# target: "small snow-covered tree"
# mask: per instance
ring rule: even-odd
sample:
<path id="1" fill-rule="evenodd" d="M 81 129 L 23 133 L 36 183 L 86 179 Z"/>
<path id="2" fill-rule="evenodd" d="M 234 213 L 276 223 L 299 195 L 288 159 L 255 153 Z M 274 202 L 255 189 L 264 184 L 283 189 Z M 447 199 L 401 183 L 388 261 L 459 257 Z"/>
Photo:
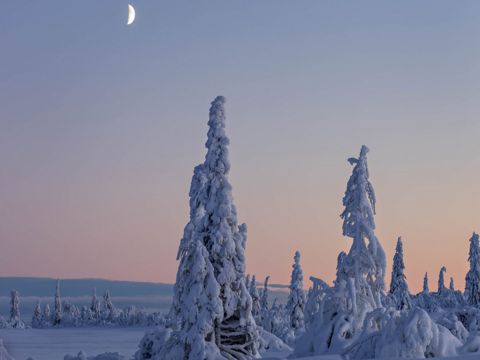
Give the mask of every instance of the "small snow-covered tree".
<path id="1" fill-rule="evenodd" d="M 345 267 L 345 261 L 347 254 L 343 251 L 341 251 L 338 256 L 337 259 L 336 277 L 334 281 L 334 285 L 336 286 L 340 285 L 341 282 L 344 281 L 346 282 L 348 278 Z"/>
<path id="2" fill-rule="evenodd" d="M 37 328 L 43 327 L 42 326 L 42 313 L 40 301 L 37 301 L 36 304 L 32 318 L 32 327 Z"/>
<path id="3" fill-rule="evenodd" d="M 369 150 L 366 146 L 362 146 L 359 157 L 348 159 L 349 163 L 354 166 L 343 200 L 344 210 L 341 216 L 343 220 L 343 235 L 354 239 L 351 248 L 345 259 L 345 269 L 348 275 L 353 281 L 349 282 L 354 313 L 357 313 L 357 305 L 362 305 L 365 298 L 371 308 L 382 307 L 381 299 L 385 286 L 385 271 L 386 263 L 384 251 L 374 232 L 375 228 L 374 216 L 376 200 L 374 190 L 369 180 L 369 172 L 367 162 L 367 154 Z"/>
<path id="4" fill-rule="evenodd" d="M 438 292 L 440 295 L 443 291 L 444 293 L 445 287 L 444 274 L 447 270 L 445 266 L 442 266 L 441 270 L 440 268 L 438 283 Z"/>
<path id="5" fill-rule="evenodd" d="M 389 293 L 391 294 L 398 309 L 409 309 L 412 307 L 410 293 L 409 295 L 408 285 L 406 281 L 406 277 L 404 273 L 405 267 L 403 257 L 403 246 L 402 241 L 400 236 L 397 241 L 396 250 L 393 260 L 393 265 L 392 269 L 391 282 Z"/>
<path id="6" fill-rule="evenodd" d="M 428 275 L 427 271 L 424 276 L 423 283 L 423 293 L 428 294 L 429 292 Z"/>
<path id="7" fill-rule="evenodd" d="M 303 287 L 303 273 L 300 262 L 300 252 L 296 251 L 294 258 L 294 262 L 292 272 L 291 274 L 290 291 L 286 307 L 288 314 L 290 318 L 290 326 L 295 330 L 303 330 L 305 326 L 304 320 L 305 300 L 305 293 Z"/>
<path id="8" fill-rule="evenodd" d="M 105 320 L 112 322 L 115 320 L 116 309 L 111 299 L 110 293 L 108 289 L 104 294 L 103 297 L 103 302 L 102 307 L 104 321 Z"/>
<path id="9" fill-rule="evenodd" d="M 18 291 L 12 290 L 11 293 L 11 297 L 10 306 L 11 304 L 10 313 L 10 320 L 12 324 L 18 322 L 20 319 L 19 299 L 19 295 Z"/>
<path id="10" fill-rule="evenodd" d="M 62 310 L 60 294 L 60 285 L 59 280 L 57 280 L 56 287 L 56 289 L 54 301 L 54 314 L 53 325 L 59 325 L 61 321 L 62 315 Z"/>
<path id="11" fill-rule="evenodd" d="M 480 304 L 480 252 L 479 235 L 474 232 L 470 239 L 470 243 L 469 256 L 468 258 L 470 267 L 467 273 L 466 278 L 466 284 L 465 291 L 467 299 L 468 304 L 472 305 L 476 305 Z"/>
<path id="12" fill-rule="evenodd" d="M 48 303 L 44 305 L 43 314 L 43 315 L 42 319 L 45 324 L 51 324 L 51 312 L 49 304 Z"/>
<path id="13" fill-rule="evenodd" d="M 253 275 L 250 282 L 249 294 L 250 294 L 252 301 L 252 308 L 251 312 L 255 319 L 259 316 L 261 308 L 260 305 L 260 297 L 257 286 L 256 285 L 256 277 L 257 276 Z"/>
<path id="14" fill-rule="evenodd" d="M 91 313 L 93 318 L 98 320 L 99 319 L 101 315 L 101 311 L 100 302 L 96 294 L 96 288 L 94 288 L 93 291 L 91 303 L 90 308 Z"/>
<path id="15" fill-rule="evenodd" d="M 450 278 L 449 288 L 451 291 L 455 291 L 454 282 L 453 277 Z"/>
<path id="16" fill-rule="evenodd" d="M 250 289 L 250 274 L 247 274 L 245 280 L 245 285 L 247 289 Z"/>
<path id="17" fill-rule="evenodd" d="M 264 286 L 261 293 L 260 302 L 260 307 L 262 311 L 268 311 L 269 309 L 269 302 L 268 297 L 269 293 L 268 284 L 270 277 L 271 276 L 266 276 L 264 282 Z"/>

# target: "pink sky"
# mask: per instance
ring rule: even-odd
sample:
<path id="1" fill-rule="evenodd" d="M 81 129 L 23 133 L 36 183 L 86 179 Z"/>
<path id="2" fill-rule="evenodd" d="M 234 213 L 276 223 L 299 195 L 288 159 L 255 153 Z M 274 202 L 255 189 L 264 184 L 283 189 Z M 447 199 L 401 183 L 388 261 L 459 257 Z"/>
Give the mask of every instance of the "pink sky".
<path id="1" fill-rule="evenodd" d="M 0 41 L 7 50 L 0 59 L 0 276 L 96 277 L 173 283 L 177 266 L 174 256 L 188 216 L 188 190 L 193 167 L 204 159 L 209 102 L 217 95 L 227 96 L 227 131 L 231 141 L 231 181 L 240 221 L 248 223 L 247 270 L 261 278 L 269 273 L 275 283 L 288 283 L 295 249 L 301 251 L 305 279 L 311 274 L 332 281 L 338 252 L 349 249 L 352 240 L 341 237 L 341 201 L 351 169 L 346 158 L 358 155 L 361 144 L 368 144 L 371 179 L 377 194 L 377 235 L 388 253 L 388 275 L 397 237 L 402 235 L 409 288 L 419 290 L 425 271 L 430 273 L 430 287 L 435 290 L 439 268 L 445 264 L 457 287 L 463 289 L 467 264 L 468 240 L 473 231 L 480 231 L 479 213 L 480 55 L 480 1 L 457 3 L 430 0 L 423 2 L 376 2 L 374 6 L 333 2 L 307 1 L 308 5 L 298 6 L 296 2 L 267 0 L 260 2 L 137 2 L 135 26 L 125 27 L 126 3 L 110 1 L 105 2 L 4 4 L 4 12 L 10 14 L 0 23 Z"/>

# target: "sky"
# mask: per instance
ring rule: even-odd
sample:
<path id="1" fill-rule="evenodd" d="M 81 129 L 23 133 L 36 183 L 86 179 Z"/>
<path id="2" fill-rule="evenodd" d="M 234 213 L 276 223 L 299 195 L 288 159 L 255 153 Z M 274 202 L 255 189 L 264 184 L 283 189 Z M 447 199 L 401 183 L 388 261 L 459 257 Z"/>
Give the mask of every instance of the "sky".
<path id="1" fill-rule="evenodd" d="M 412 290 L 420 290 L 424 273 L 429 272 L 431 288 L 435 290 L 440 267 L 445 264 L 457 287 L 463 289 L 468 257 L 468 240 L 473 231 L 480 231 L 480 1 L 378 1 L 276 0 L 130 1 L 137 10 L 135 24 L 126 27 L 127 1 L 3 1 L 0 28 L 0 276 L 48 276 L 62 278 L 98 277 L 111 279 L 174 282 L 177 266 L 175 256 L 188 216 L 188 193 L 193 167 L 204 160 L 209 104 L 217 94 L 227 97 L 227 133 L 230 138 L 231 170 L 230 179 L 240 222 L 248 223 L 247 270 L 259 278 L 269 274 L 273 283 L 288 283 L 295 250 L 301 251 L 306 287 L 310 275 L 333 281 L 338 251 L 348 250 L 352 240 L 341 235 L 341 203 L 351 168 L 346 159 L 358 155 L 362 143 L 369 146 L 370 177 L 377 194 L 376 233 L 387 253 L 389 274 L 397 236 L 403 237 L 407 279 Z"/>

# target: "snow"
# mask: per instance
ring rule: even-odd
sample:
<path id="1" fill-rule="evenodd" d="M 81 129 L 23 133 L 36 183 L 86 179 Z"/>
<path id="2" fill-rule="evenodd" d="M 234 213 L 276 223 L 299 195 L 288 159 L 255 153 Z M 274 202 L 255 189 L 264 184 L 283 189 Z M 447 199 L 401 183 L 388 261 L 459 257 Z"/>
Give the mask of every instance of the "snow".
<path id="1" fill-rule="evenodd" d="M 90 328 L 64 328 L 30 329 L 20 330 L 0 329 L 0 339 L 3 339 L 6 348 L 11 355 L 17 360 L 24 360 L 30 357 L 35 360 L 63 360 L 66 354 L 77 355 L 79 351 L 83 351 L 89 356 L 96 355 L 107 352 L 117 352 L 128 357 L 130 359 L 137 350 L 140 340 L 144 335 L 147 329 L 145 328 L 111 328 L 94 327 Z"/>

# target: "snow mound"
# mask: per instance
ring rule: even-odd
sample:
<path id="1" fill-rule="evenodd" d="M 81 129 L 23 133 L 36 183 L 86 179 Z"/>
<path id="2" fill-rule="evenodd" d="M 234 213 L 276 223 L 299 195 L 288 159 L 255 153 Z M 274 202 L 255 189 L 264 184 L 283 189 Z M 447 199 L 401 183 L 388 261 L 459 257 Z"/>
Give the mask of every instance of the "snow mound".
<path id="1" fill-rule="evenodd" d="M 4 340 L 0 339 L 0 360 L 15 360 L 8 352 L 4 346 L 3 341 Z"/>
<path id="2" fill-rule="evenodd" d="M 408 312 L 395 312 L 383 329 L 362 337 L 346 350 L 344 354 L 348 359 L 379 358 L 418 358 L 456 356 L 462 344 L 446 327 L 436 324 L 424 310 L 417 308 Z"/>
<path id="3" fill-rule="evenodd" d="M 275 335 L 267 331 L 259 325 L 257 329 L 259 336 L 259 349 L 260 353 L 271 352 L 275 352 L 292 351 L 292 349 L 279 338 Z"/>
<path id="4" fill-rule="evenodd" d="M 68 355 L 64 355 L 64 360 L 127 360 L 127 357 L 123 356 L 118 353 L 111 353 L 111 352 L 100 354 L 96 356 L 88 357 L 84 351 L 80 351 L 76 356 Z"/>

